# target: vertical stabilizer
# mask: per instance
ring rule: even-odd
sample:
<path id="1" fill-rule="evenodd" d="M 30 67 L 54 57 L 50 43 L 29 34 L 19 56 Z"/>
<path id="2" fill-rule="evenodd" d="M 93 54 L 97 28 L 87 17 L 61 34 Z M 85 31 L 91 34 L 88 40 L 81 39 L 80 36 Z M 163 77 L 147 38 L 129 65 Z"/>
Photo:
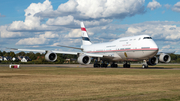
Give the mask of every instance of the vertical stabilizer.
<path id="1" fill-rule="evenodd" d="M 81 22 L 81 26 L 82 36 L 82 45 L 91 45 L 92 44 L 88 36 L 88 34 L 85 27 L 83 22 Z"/>

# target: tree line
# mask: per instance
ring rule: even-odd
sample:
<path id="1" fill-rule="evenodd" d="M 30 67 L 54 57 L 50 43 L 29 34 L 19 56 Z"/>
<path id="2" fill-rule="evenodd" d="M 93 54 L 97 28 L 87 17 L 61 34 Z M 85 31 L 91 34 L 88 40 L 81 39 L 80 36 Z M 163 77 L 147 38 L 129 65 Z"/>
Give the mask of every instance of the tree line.
<path id="1" fill-rule="evenodd" d="M 0 56 L 4 56 L 5 57 L 9 56 L 13 58 L 14 57 L 23 56 L 27 56 L 33 61 L 28 61 L 27 63 L 30 64 L 62 64 L 64 63 L 66 59 L 75 59 L 78 57 L 75 55 L 71 55 L 57 54 L 57 60 L 54 62 L 49 62 L 45 60 L 45 53 L 39 53 L 29 52 L 27 53 L 22 51 L 18 53 L 12 52 L 0 51 Z M 26 63 L 23 63 L 19 61 L 0 61 L 2 63 L 9 63 L 9 62 L 13 63 L 17 63 L 26 64 Z"/>

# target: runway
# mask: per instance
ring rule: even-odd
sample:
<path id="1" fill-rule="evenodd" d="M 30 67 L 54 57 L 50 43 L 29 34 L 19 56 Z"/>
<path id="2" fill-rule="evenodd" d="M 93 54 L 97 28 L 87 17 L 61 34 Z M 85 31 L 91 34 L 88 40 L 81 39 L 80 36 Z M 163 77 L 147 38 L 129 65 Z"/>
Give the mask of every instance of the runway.
<path id="1" fill-rule="evenodd" d="M 65 68 L 94 68 L 93 65 L 93 64 L 84 65 L 78 64 L 19 64 L 21 68 L 22 67 L 50 67 Z M 149 68 L 144 68 L 147 69 L 167 69 L 176 70 L 180 70 L 180 64 L 162 64 L 154 66 L 149 66 Z M 131 68 L 123 68 L 122 65 L 123 64 L 118 64 L 119 67 L 117 68 L 121 69 L 143 69 L 141 66 L 141 64 L 133 64 L 132 63 Z M 9 64 L 0 64 L 0 67 L 9 67 Z M 107 68 L 111 68 L 109 65 Z"/>

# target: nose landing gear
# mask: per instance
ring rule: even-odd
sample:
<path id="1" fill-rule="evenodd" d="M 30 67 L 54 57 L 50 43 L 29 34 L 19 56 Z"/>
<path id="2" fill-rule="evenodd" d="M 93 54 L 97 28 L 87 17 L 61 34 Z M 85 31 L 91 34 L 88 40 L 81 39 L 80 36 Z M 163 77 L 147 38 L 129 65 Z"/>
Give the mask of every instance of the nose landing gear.
<path id="1" fill-rule="evenodd" d="M 143 60 L 143 63 L 142 68 L 148 68 L 148 65 L 146 60 Z"/>

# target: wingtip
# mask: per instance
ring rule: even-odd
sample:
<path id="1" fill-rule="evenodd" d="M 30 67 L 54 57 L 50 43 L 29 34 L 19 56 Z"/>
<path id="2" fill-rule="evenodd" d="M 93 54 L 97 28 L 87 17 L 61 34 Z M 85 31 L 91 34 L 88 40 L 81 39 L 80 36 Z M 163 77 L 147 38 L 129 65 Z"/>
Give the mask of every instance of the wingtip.
<path id="1" fill-rule="evenodd" d="M 17 50 L 19 49 L 16 48 L 7 48 L 5 49 Z"/>

